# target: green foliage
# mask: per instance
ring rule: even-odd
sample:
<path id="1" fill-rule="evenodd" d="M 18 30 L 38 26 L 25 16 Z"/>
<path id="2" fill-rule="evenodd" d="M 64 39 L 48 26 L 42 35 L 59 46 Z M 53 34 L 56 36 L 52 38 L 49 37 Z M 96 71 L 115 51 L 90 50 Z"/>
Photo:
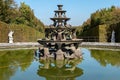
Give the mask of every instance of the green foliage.
<path id="1" fill-rule="evenodd" d="M 32 27 L 41 32 L 44 32 L 44 25 L 41 21 L 36 18 L 33 11 L 29 6 L 24 3 L 21 3 L 20 7 L 17 7 L 16 2 L 15 4 L 14 0 L 0 0 L 0 21 L 10 24 L 22 24 L 26 25 L 30 27 Z"/>
<path id="2" fill-rule="evenodd" d="M 99 37 L 99 42 L 107 42 L 108 40 L 107 33 L 108 35 L 107 30 L 109 27 L 106 25 L 100 25 L 97 27 L 99 27 L 98 31 Z"/>
<path id="3" fill-rule="evenodd" d="M 107 64 L 111 64 L 113 66 L 119 66 L 120 68 L 120 61 L 119 63 L 120 59 L 120 51 L 107 51 L 101 50 L 103 51 L 99 50 L 91 50 L 91 56 L 99 62 L 102 66 L 106 66 Z"/>
<path id="4" fill-rule="evenodd" d="M 16 13 L 16 9 L 17 7 L 14 1 L 15 0 L 0 0 L 0 20 L 7 23 L 11 23 L 11 20 L 14 19 Z"/>
<path id="5" fill-rule="evenodd" d="M 10 30 L 14 31 L 14 36 L 13 34 L 14 42 L 30 42 L 35 41 L 36 43 L 37 39 L 42 38 L 44 37 L 44 33 L 42 33 L 38 31 L 33 28 L 29 27 L 25 25 L 19 24 L 21 25 L 11 24 L 7 24 L 3 22 L 0 22 L 0 42 L 8 42 L 8 34 Z"/>
<path id="6" fill-rule="evenodd" d="M 10 80 L 11 76 L 13 76 L 18 69 L 19 68 L 23 71 L 25 71 L 30 65 L 33 59 L 33 50 L 16 50 L 12 51 L 0 51 L 0 79 L 3 80 Z"/>
<path id="7" fill-rule="evenodd" d="M 90 20 L 91 18 L 91 27 L 95 27 L 99 25 L 106 24 L 108 25 L 115 24 L 120 22 L 120 8 L 115 8 L 117 7 L 113 6 L 110 8 L 106 9 L 106 8 L 99 10 L 92 14 Z"/>
<path id="8" fill-rule="evenodd" d="M 91 14 L 91 16 L 87 21 L 83 23 L 82 28 L 83 29 L 78 31 L 78 35 L 76 36 L 96 36 L 94 35 L 95 33 L 97 37 L 98 35 L 99 37 L 99 41 L 105 42 L 110 41 L 112 30 L 115 30 L 116 34 L 120 34 L 120 32 L 119 25 L 118 25 L 120 22 L 120 8 L 118 8 L 114 6 L 113 6 L 110 8 L 106 9 L 106 8 L 99 10 L 98 9 L 95 13 Z M 120 39 L 118 35 L 116 35 L 116 42 L 120 42 Z M 95 28 L 98 27 L 100 28 Z M 105 24 L 106 26 L 104 26 Z M 101 29 L 100 27 L 101 25 Z M 107 26 L 107 28 L 105 27 Z M 96 30 L 97 29 L 99 30 Z M 97 31 L 99 32 L 96 32 Z M 101 39 L 103 40 L 100 40 Z"/>
<path id="9" fill-rule="evenodd" d="M 19 17 L 16 22 L 19 23 L 17 24 L 22 24 L 32 27 L 41 32 L 45 31 L 44 30 L 44 26 L 42 22 L 36 18 L 33 11 L 29 6 L 24 3 L 21 3 L 21 6 L 19 8 L 19 13 L 20 13 Z M 17 22 L 17 21 L 18 21 L 19 22 Z"/>
<path id="10" fill-rule="evenodd" d="M 113 20 L 114 14 L 113 15 L 114 12 L 117 13 L 114 11 L 119 10 L 113 6 L 111 8 L 105 9 L 107 8 L 101 9 L 99 12 L 99 10 L 92 14 L 91 17 L 91 27 L 95 27 L 99 25 L 106 24 L 110 24 L 108 25 L 113 24 Z M 119 15 L 118 13 L 117 15 Z"/>

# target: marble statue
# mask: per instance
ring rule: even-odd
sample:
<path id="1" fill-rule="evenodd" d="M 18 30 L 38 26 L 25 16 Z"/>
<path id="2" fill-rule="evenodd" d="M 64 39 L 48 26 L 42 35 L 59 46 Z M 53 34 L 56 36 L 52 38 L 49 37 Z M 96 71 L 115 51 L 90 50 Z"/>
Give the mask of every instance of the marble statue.
<path id="1" fill-rule="evenodd" d="M 9 43 L 13 43 L 13 35 L 14 31 L 11 31 L 8 33 Z"/>
<path id="2" fill-rule="evenodd" d="M 115 43 L 115 31 L 113 29 L 111 37 L 111 42 L 114 43 Z"/>

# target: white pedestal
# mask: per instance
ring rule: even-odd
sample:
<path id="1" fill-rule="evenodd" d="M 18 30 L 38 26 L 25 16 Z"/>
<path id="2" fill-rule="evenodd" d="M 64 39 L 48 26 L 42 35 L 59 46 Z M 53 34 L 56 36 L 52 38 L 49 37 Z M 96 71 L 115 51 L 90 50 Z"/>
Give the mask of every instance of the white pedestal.
<path id="1" fill-rule="evenodd" d="M 9 37 L 9 43 L 13 43 L 13 38 L 11 37 Z"/>

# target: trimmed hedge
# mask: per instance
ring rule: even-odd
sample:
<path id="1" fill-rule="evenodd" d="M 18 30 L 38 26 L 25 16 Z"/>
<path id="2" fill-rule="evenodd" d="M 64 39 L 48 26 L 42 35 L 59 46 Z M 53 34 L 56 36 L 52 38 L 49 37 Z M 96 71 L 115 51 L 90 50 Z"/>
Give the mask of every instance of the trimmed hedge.
<path id="1" fill-rule="evenodd" d="M 120 23 L 116 24 L 115 34 L 116 42 L 120 42 Z"/>
<path id="2" fill-rule="evenodd" d="M 13 38 L 14 38 L 14 42 L 35 42 L 38 40 L 36 39 L 43 38 L 44 38 L 44 33 L 42 33 L 36 30 L 35 29 L 25 25 L 21 25 L 11 24 L 7 24 L 3 22 L 0 22 L 0 42 L 3 43 L 3 42 L 6 43 L 8 42 L 8 34 L 10 30 L 14 31 Z"/>
<path id="3" fill-rule="evenodd" d="M 109 34 L 107 33 L 108 27 L 107 25 L 99 25 L 100 26 L 94 27 L 89 29 L 89 30 L 87 30 L 81 33 L 81 37 L 85 38 L 86 39 L 85 37 L 89 37 L 87 39 L 89 39 L 88 41 L 90 42 L 95 42 L 96 40 L 97 42 L 107 42 L 108 41 L 108 38 L 107 35 Z M 91 40 L 90 40 L 91 39 Z"/>
<path id="4" fill-rule="evenodd" d="M 99 35 L 99 42 L 107 42 L 108 40 L 107 33 L 108 35 L 107 31 L 108 27 L 107 25 L 100 25 L 98 26 L 99 28 L 99 33 L 98 31 Z"/>

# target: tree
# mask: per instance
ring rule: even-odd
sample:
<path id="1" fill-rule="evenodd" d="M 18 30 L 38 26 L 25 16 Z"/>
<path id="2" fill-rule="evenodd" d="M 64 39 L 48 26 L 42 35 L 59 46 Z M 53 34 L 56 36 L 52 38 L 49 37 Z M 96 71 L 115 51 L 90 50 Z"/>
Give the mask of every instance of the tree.
<path id="1" fill-rule="evenodd" d="M 7 23 L 10 23 L 12 19 L 14 19 L 16 13 L 15 12 L 17 6 L 14 1 L 15 0 L 0 0 L 0 20 Z"/>
<path id="2" fill-rule="evenodd" d="M 44 30 L 44 24 L 34 15 L 34 11 L 30 8 L 31 7 L 27 5 L 23 2 L 24 3 L 21 3 L 20 7 L 17 7 L 16 2 L 15 4 L 14 0 L 0 0 L 0 21 L 10 24 L 22 24 L 32 27 L 41 32 L 45 31 Z"/>
<path id="3" fill-rule="evenodd" d="M 41 32 L 43 32 L 44 26 L 44 25 L 41 21 L 36 18 L 33 11 L 29 6 L 24 3 L 21 3 L 21 5 L 19 9 L 20 14 L 21 14 L 18 20 L 19 24 L 24 24 L 29 26 L 35 28 Z"/>

